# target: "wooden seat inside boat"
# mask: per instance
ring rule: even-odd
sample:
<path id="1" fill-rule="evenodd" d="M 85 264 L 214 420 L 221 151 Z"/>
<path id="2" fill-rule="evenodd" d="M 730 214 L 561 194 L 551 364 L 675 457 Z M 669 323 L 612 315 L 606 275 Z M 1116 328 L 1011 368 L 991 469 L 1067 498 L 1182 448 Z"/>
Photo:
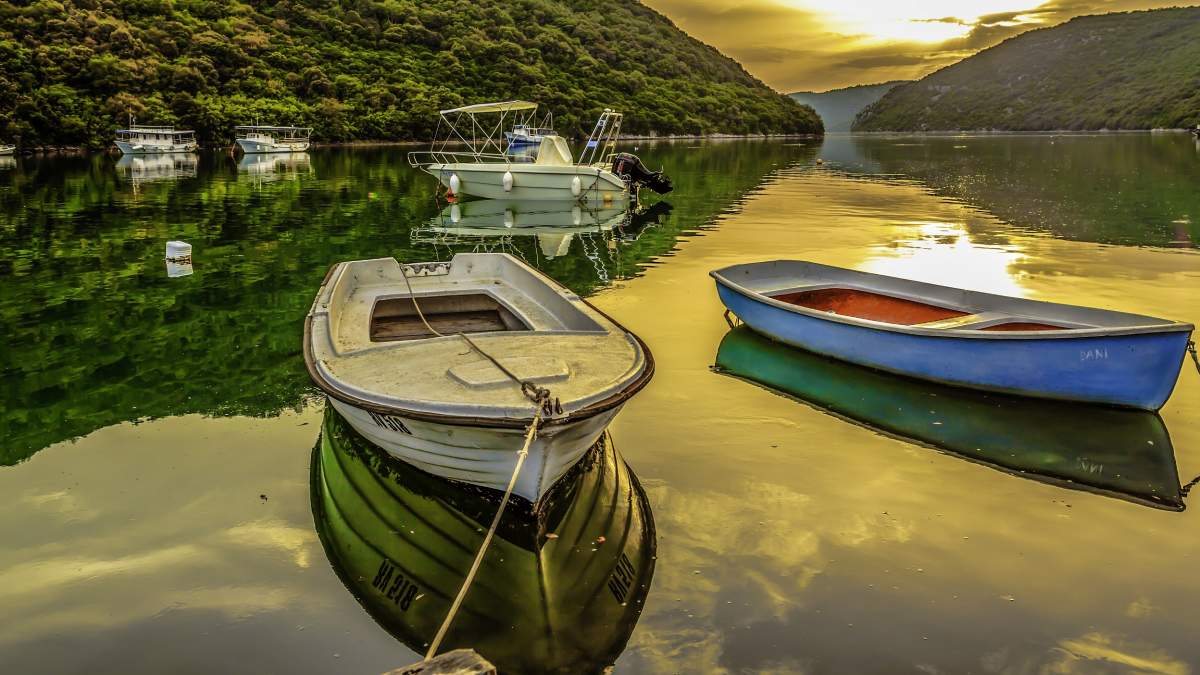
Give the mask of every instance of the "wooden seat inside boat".
<path id="1" fill-rule="evenodd" d="M 967 316 L 968 312 L 956 310 L 920 302 L 852 288 L 819 288 L 819 289 L 795 291 L 772 295 L 773 299 L 810 309 L 870 320 L 903 325 L 915 325 Z"/>
<path id="2" fill-rule="evenodd" d="M 505 331 L 527 331 L 532 329 L 523 320 L 491 296 L 481 293 L 419 297 L 420 308 L 429 326 L 443 335 Z M 370 338 L 372 342 L 382 342 L 424 339 L 434 337 L 421 319 L 410 297 L 380 299 L 375 303 L 370 320 Z"/>

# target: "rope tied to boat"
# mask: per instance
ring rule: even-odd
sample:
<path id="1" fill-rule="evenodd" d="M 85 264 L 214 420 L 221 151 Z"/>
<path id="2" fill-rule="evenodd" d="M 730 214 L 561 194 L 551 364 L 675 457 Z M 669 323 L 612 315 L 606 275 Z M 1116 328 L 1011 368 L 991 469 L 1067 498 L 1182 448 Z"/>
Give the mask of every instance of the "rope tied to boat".
<path id="1" fill-rule="evenodd" d="M 524 443 L 517 455 L 517 461 L 504 494 L 490 526 L 470 568 L 448 612 L 432 642 L 425 656 L 426 662 L 435 656 L 471 585 L 501 521 L 505 509 L 515 486 L 516 481 L 537 432 L 541 420 L 543 407 L 539 404 L 526 434 Z"/>
<path id="2" fill-rule="evenodd" d="M 506 367 L 497 359 L 477 345 L 472 339 L 462 332 L 458 332 L 451 335 L 460 337 L 475 351 L 487 359 L 505 375 L 512 380 L 520 387 L 521 393 L 535 405 L 540 414 L 550 416 L 564 413 L 560 400 L 556 397 L 552 397 L 551 392 L 546 388 L 538 385 L 532 381 L 522 379 Z M 421 308 L 408 276 L 402 266 L 401 275 L 404 280 L 416 313 L 427 330 L 438 337 L 452 337 L 438 331 L 432 327 L 426 318 Z"/>
<path id="3" fill-rule="evenodd" d="M 1193 341 L 1189 340 L 1187 344 L 1187 350 L 1196 366 L 1198 374 L 1200 372 L 1200 355 L 1198 357 L 1196 343 Z"/>
<path id="4" fill-rule="evenodd" d="M 529 380 L 522 380 L 491 355 L 481 348 L 462 331 L 454 334 L 465 340 L 470 347 L 486 358 L 503 373 L 519 385 L 521 393 L 534 404 L 534 414 L 526 432 L 522 447 L 517 453 L 517 459 L 500 503 L 470 568 L 446 616 L 429 646 L 424 658 L 427 662 L 435 656 L 473 581 L 497 530 L 531 446 L 535 439 L 543 418 L 563 412 L 560 401 L 547 389 Z M 424 316 L 407 274 L 402 267 L 401 272 L 409 292 L 409 296 L 418 315 L 427 330 L 438 337 L 449 337 L 433 328 Z"/>

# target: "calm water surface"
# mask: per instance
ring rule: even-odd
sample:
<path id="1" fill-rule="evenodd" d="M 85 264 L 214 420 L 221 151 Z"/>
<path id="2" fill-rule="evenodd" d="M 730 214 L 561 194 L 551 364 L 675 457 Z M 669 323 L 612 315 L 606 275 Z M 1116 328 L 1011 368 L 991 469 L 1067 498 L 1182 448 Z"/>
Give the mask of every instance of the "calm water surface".
<path id="1" fill-rule="evenodd" d="M 1200 321 L 1200 148 L 1186 136 L 842 137 L 804 143 L 673 143 L 638 148 L 646 164 L 668 170 L 678 190 L 632 214 L 519 204 L 437 204 L 432 180 L 408 168 L 400 149 L 322 150 L 284 161 L 242 162 L 211 153 L 194 160 L 119 162 L 107 157 L 43 160 L 0 158 L 0 495 L 0 662 L 5 672 L 180 672 L 378 673 L 415 661 L 421 642 L 404 610 L 359 602 L 363 577 L 327 549 L 347 530 L 321 505 L 320 469 L 378 467 L 332 442 L 323 402 L 307 382 L 300 353 L 301 321 L 330 262 L 356 258 L 448 259 L 455 251 L 505 251 L 521 256 L 591 300 L 644 338 L 658 359 L 657 378 L 616 418 L 611 440 L 638 480 L 600 489 L 620 473 L 604 449 L 576 476 L 551 519 L 553 526 L 609 534 L 580 507 L 630 517 L 619 505 L 644 504 L 654 526 L 627 529 L 644 554 L 632 562 L 650 581 L 621 596 L 645 609 L 594 624 L 572 623 L 573 609 L 593 601 L 562 594 L 550 610 L 512 610 L 511 624 L 471 640 L 501 662 L 518 639 L 536 660 L 573 641 L 590 644 L 597 667 L 617 654 L 616 672 L 1192 673 L 1200 669 L 1200 523 L 1183 486 L 1200 473 L 1200 377 L 1189 362 L 1161 416 L 1024 403 L 934 389 L 775 348 L 726 325 L 707 271 L 738 262 L 788 256 L 980 290 Z M 412 531 L 431 551 L 465 546 L 488 507 L 437 481 L 417 480 L 396 496 L 428 522 L 457 522 L 463 535 L 445 545 Z M 193 270 L 168 269 L 160 258 L 167 238 L 195 245 Z M 525 536 L 519 521 L 507 530 L 513 543 Z"/>

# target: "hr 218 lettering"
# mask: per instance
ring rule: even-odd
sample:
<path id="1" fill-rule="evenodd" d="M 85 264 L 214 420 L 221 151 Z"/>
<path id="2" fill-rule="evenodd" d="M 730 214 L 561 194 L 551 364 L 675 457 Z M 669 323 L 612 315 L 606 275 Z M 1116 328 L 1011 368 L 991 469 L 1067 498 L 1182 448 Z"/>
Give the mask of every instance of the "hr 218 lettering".
<path id="1" fill-rule="evenodd" d="M 396 432 L 411 435 L 411 432 L 403 421 L 392 416 L 368 411 L 368 413 L 375 424 L 380 427 L 386 429 Z"/>
<path id="2" fill-rule="evenodd" d="M 378 590 L 388 599 L 393 601 L 403 611 L 407 611 L 410 607 L 419 590 L 418 586 L 403 575 L 395 564 L 385 558 L 381 562 L 376 575 L 371 585 Z"/>

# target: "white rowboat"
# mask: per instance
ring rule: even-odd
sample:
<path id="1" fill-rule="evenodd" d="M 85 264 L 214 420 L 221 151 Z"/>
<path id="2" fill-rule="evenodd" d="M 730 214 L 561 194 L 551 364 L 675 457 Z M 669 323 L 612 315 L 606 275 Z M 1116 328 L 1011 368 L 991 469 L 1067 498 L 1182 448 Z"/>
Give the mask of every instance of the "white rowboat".
<path id="1" fill-rule="evenodd" d="M 304 349 L 309 375 L 357 432 L 396 457 L 438 476 L 501 490 L 506 487 L 535 409 L 515 381 L 457 333 L 470 333 L 472 342 L 520 379 L 548 389 L 557 403 L 554 414 L 544 418 L 513 492 L 535 503 L 593 444 L 625 402 L 650 381 L 654 366 L 649 349 L 635 336 L 577 296 L 507 254 L 457 254 L 451 262 L 403 264 L 389 257 L 333 265 L 306 320 Z M 426 322 L 442 336 L 432 334 L 413 306 L 414 294 Z"/>

